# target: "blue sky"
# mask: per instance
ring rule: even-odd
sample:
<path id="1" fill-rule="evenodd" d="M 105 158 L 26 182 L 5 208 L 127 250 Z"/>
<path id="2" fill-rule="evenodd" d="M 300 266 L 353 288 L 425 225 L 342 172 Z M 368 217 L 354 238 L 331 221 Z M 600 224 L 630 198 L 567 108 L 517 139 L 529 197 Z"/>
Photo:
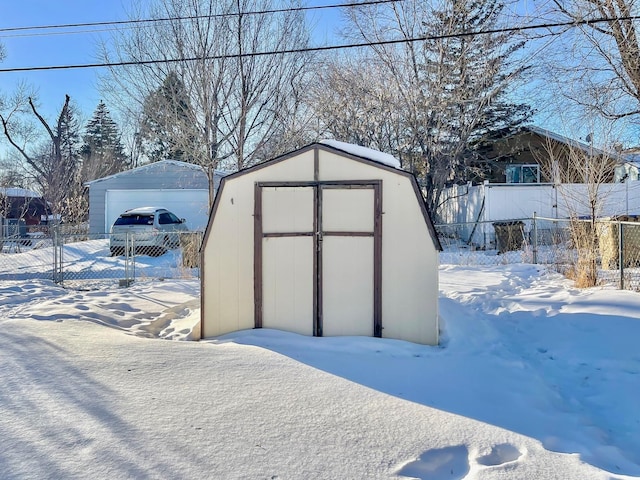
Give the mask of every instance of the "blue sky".
<path id="1" fill-rule="evenodd" d="M 4 62 L 0 63 L 0 69 L 10 68 L 87 63 L 96 62 L 96 47 L 100 40 L 100 33 L 41 35 L 36 32 L 12 32 L 0 31 L 0 41 L 4 44 L 7 56 Z M 63 2 L 53 2 L 49 0 L 26 0 L 22 2 L 5 2 L 0 11 L 0 29 L 16 27 L 78 23 L 118 20 L 126 19 L 125 12 L 120 2 L 116 1 L 97 2 L 84 0 L 63 0 Z M 65 94 L 69 94 L 78 104 L 85 116 L 90 116 L 100 99 L 100 95 L 96 88 L 98 69 L 68 70 L 21 73 L 5 72 L 0 74 L 0 92 L 11 92 L 19 82 L 25 81 L 38 90 L 42 110 L 47 116 L 55 114 L 63 104 Z"/>
<path id="2" fill-rule="evenodd" d="M 131 0 L 105 0 L 98 2 L 91 0 L 63 0 L 59 3 L 48 0 L 25 0 L 21 2 L 5 0 L 0 8 L 0 41 L 5 47 L 8 56 L 0 65 L 0 69 L 93 63 L 97 62 L 96 52 L 100 41 L 108 38 L 107 27 L 79 28 L 69 30 L 84 33 L 65 34 L 60 30 L 46 31 L 10 32 L 2 30 L 7 28 L 126 20 Z M 93 68 L 28 72 L 0 72 L 0 94 L 10 93 L 21 82 L 26 82 L 37 90 L 41 113 L 52 122 L 59 112 L 66 94 L 70 95 L 80 110 L 80 119 L 83 123 L 90 117 L 101 98 L 97 85 L 99 75 L 104 69 Z M 337 9 L 322 9 L 313 12 L 311 22 L 314 27 L 315 44 L 333 43 L 332 34 L 339 23 L 340 13 Z M 539 119 L 538 123 L 551 124 L 548 128 L 567 134 L 559 125 L 553 125 L 553 119 Z M 340 3 L 334 0 L 307 0 L 309 5 L 324 5 Z M 528 2 L 524 0 L 518 5 L 527 6 Z M 112 107 L 112 112 L 118 121 L 117 114 Z M 3 145 L 0 137 L 0 152 Z"/>
<path id="3" fill-rule="evenodd" d="M 26 0 L 22 2 L 4 2 L 0 10 L 0 43 L 4 44 L 7 56 L 4 62 L 0 63 L 0 69 L 60 65 L 96 63 L 97 44 L 108 36 L 103 27 L 92 27 L 95 32 L 87 32 L 88 28 L 71 29 L 87 33 L 43 35 L 44 31 L 13 32 L 1 31 L 7 28 L 127 20 L 127 0 L 109 0 L 98 2 L 91 0 L 64 0 L 58 3 L 47 0 Z M 54 118 L 64 102 L 65 94 L 69 94 L 79 107 L 84 117 L 89 118 L 101 98 L 97 88 L 98 76 L 103 70 L 95 68 L 28 72 L 0 72 L 0 92 L 6 94 L 14 90 L 17 84 L 24 81 L 37 89 L 41 110 L 49 120 Z M 318 11 L 315 15 L 318 30 L 325 31 L 338 18 L 339 13 L 333 9 Z M 310 1 L 309 4 L 327 4 L 332 2 Z"/>

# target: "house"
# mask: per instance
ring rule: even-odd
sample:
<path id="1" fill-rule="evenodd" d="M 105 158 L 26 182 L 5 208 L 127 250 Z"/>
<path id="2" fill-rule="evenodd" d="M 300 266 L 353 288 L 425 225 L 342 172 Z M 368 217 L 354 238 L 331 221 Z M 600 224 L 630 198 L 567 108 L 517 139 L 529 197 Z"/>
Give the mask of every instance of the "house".
<path id="1" fill-rule="evenodd" d="M 334 141 L 326 141 L 308 146 L 223 178 L 208 221 L 201 251 L 201 337 L 212 337 L 243 329 L 272 328 L 313 336 L 361 335 L 400 339 L 425 344 L 438 344 L 438 255 L 441 247 L 414 176 L 402 170 L 394 157 L 366 148 Z"/>
<path id="2" fill-rule="evenodd" d="M 536 126 L 524 126 L 513 132 L 509 130 L 501 130 L 490 133 L 474 145 L 483 167 L 484 175 L 481 179 L 474 177 L 467 179 L 473 183 L 481 183 L 485 181 L 502 184 L 559 183 L 584 183 L 584 171 L 583 166 L 588 159 L 600 158 L 610 171 L 606 181 L 613 182 L 615 166 L 621 161 L 622 157 L 615 152 L 609 152 L 596 148 L 590 143 L 586 143 L 569 138 Z"/>
<path id="3" fill-rule="evenodd" d="M 636 215 L 640 213 L 640 182 L 638 176 L 637 152 L 616 150 L 609 152 L 537 127 L 524 127 L 510 135 L 502 135 L 498 132 L 484 140 L 478 151 L 491 163 L 489 179 L 482 182 L 453 185 L 443 191 L 438 214 L 439 223 L 452 227 L 456 232 L 453 238 L 462 240 L 469 245 L 492 248 L 496 245 L 495 222 L 524 220 L 524 234 L 530 234 L 533 228 L 532 217 L 559 219 L 574 217 L 591 217 L 594 213 L 593 199 L 597 188 L 596 217 L 613 217 L 623 215 Z"/>
<path id="4" fill-rule="evenodd" d="M 47 202 L 36 192 L 27 189 L 19 188 L 10 188 L 0 187 L 0 220 L 3 227 L 2 235 L 26 233 L 26 227 L 34 225 L 39 225 L 42 221 L 47 219 L 51 212 Z M 20 232 L 21 229 L 25 231 Z"/>
<path id="5" fill-rule="evenodd" d="M 623 161 L 618 164 L 615 169 L 615 175 L 614 182 L 623 183 L 629 181 L 636 181 L 640 180 L 640 148 L 636 147 L 631 149 L 625 150 L 621 153 L 623 157 Z"/>
<path id="6" fill-rule="evenodd" d="M 119 214 L 128 209 L 143 206 L 158 206 L 166 208 L 185 220 L 190 230 L 204 230 L 208 218 L 209 196 L 209 178 L 201 166 L 185 162 L 170 160 L 162 160 L 85 183 L 89 190 L 89 234 L 107 233 Z M 214 174 L 214 189 L 218 187 L 220 180 L 225 173 L 217 170 Z"/>

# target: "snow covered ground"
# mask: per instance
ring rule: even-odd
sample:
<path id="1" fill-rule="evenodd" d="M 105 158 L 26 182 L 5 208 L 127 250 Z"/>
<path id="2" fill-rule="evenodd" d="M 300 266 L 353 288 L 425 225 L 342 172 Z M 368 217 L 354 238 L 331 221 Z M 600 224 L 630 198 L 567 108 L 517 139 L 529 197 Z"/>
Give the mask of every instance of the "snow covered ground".
<path id="1" fill-rule="evenodd" d="M 640 478 L 640 294 L 606 288 L 576 290 L 562 277 L 531 264 L 482 267 L 443 265 L 440 270 L 442 343 L 438 348 L 376 338 L 314 338 L 270 330 L 251 330 L 197 342 L 188 341 L 199 318 L 199 284 L 197 280 L 149 280 L 121 289 L 114 283 L 95 290 L 65 290 L 44 279 L 0 282 L 0 479 L 122 478 L 311 479 L 617 479 Z"/>

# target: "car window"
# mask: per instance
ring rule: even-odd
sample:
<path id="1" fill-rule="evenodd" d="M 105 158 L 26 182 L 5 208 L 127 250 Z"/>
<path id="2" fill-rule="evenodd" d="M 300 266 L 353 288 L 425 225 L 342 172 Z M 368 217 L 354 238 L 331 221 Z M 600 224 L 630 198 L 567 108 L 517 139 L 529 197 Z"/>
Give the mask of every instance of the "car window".
<path id="1" fill-rule="evenodd" d="M 116 220 L 115 225 L 153 225 L 154 215 L 124 215 L 126 216 L 121 216 Z"/>
<path id="2" fill-rule="evenodd" d="M 173 213 L 169 212 L 164 212 L 166 213 L 161 213 L 159 216 L 159 224 L 174 224 L 181 223 L 180 221 Z"/>

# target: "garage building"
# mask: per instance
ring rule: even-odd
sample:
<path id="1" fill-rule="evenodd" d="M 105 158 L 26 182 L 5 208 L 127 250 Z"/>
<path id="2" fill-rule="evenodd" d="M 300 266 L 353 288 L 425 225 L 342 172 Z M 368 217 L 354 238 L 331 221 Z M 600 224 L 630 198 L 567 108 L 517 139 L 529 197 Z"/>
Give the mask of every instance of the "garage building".
<path id="1" fill-rule="evenodd" d="M 400 169 L 396 159 L 377 151 L 336 141 L 313 144 L 275 159 L 223 178 L 210 215 L 202 246 L 201 337 L 206 338 L 251 328 L 270 328 L 317 336 L 353 335 L 392 338 L 427 344 L 438 344 L 438 255 L 441 247 L 414 176 Z"/>
<path id="2" fill-rule="evenodd" d="M 91 234 L 108 233 L 112 224 L 123 211 L 132 208 L 147 206 L 157 206 L 166 208 L 185 220 L 189 230 L 204 230 L 207 222 L 209 201 L 208 178 L 203 168 L 197 165 L 173 160 L 163 160 L 85 183 L 89 190 L 89 230 Z M 224 173 L 216 171 L 214 177 L 214 188 L 217 188 Z"/>

